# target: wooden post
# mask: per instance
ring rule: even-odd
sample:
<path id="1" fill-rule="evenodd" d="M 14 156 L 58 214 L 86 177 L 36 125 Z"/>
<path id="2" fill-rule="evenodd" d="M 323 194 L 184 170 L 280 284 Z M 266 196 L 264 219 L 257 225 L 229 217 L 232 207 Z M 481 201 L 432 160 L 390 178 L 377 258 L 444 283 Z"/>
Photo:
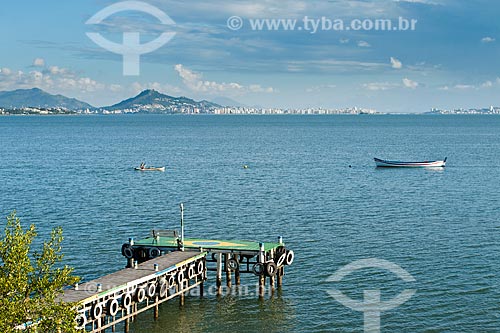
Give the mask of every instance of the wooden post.
<path id="1" fill-rule="evenodd" d="M 265 293 L 265 275 L 261 275 L 260 277 L 259 275 L 259 298 L 263 298 Z"/>
<path id="2" fill-rule="evenodd" d="M 284 268 L 285 267 L 282 267 L 278 269 L 277 277 L 278 275 L 277 284 L 278 288 L 280 288 L 283 284 Z"/>
<path id="3" fill-rule="evenodd" d="M 224 264 L 226 272 L 226 283 L 228 288 L 231 288 L 232 284 L 231 278 L 231 270 L 228 264 L 228 261 L 230 257 L 230 254 L 228 253 L 224 255 L 225 259 L 225 264 Z"/>
<path id="4" fill-rule="evenodd" d="M 124 333 L 129 333 L 129 329 L 130 323 L 129 324 L 129 319 L 128 317 L 125 321 L 124 329 Z"/>
<path id="5" fill-rule="evenodd" d="M 218 253 L 216 254 L 217 268 L 216 284 L 217 290 L 217 295 L 221 295 L 222 276 L 222 253 Z"/>
<path id="6" fill-rule="evenodd" d="M 154 316 L 154 320 L 158 320 L 159 316 L 159 307 L 158 296 L 156 296 L 155 299 Z"/>
<path id="7" fill-rule="evenodd" d="M 200 298 L 203 298 L 204 292 L 204 282 L 201 282 L 199 286 Z"/>
<path id="8" fill-rule="evenodd" d="M 235 272 L 235 283 L 237 286 L 241 285 L 240 270 L 239 265 Z"/>
<path id="9" fill-rule="evenodd" d="M 284 270 L 284 266 L 280 268 L 278 268 L 277 277 L 277 287 L 280 289 L 283 283 Z M 278 241 L 280 245 L 284 245 L 283 241 L 283 237 L 281 236 L 279 236 L 278 239 Z"/>
<path id="10" fill-rule="evenodd" d="M 179 304 L 182 308 L 185 304 L 185 296 L 183 291 L 184 287 L 183 288 L 184 282 L 181 282 L 179 288 L 180 293 L 179 296 Z"/>
<path id="11" fill-rule="evenodd" d="M 275 286 L 276 275 L 269 277 L 270 285 L 270 291 L 272 294 L 273 290 L 274 292 Z M 274 249 L 270 251 L 270 259 L 274 261 L 275 259 L 276 253 Z"/>

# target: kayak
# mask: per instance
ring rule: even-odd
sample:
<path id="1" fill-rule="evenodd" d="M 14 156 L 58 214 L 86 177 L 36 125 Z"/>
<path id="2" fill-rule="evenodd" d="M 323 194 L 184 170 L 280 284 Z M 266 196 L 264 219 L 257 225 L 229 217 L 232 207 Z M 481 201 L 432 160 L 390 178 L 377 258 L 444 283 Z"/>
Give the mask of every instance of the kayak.
<path id="1" fill-rule="evenodd" d="M 445 167 L 447 158 L 443 160 L 429 161 L 413 162 L 397 161 L 381 160 L 383 159 L 374 158 L 377 167 Z"/>
<path id="2" fill-rule="evenodd" d="M 134 169 L 137 171 L 159 171 L 163 172 L 165 171 L 165 167 L 144 167 L 146 168 L 135 167 Z"/>

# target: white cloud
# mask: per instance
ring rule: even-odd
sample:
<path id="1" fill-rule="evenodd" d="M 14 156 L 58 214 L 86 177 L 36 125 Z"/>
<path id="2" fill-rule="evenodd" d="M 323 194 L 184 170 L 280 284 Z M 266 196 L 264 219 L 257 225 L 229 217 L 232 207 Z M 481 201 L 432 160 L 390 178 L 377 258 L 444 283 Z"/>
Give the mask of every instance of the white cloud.
<path id="1" fill-rule="evenodd" d="M 403 84 L 406 88 L 415 89 L 419 86 L 418 82 L 411 80 L 407 78 L 405 78 L 402 80 Z"/>
<path id="2" fill-rule="evenodd" d="M 323 85 L 320 85 L 314 86 L 307 88 L 306 87 L 306 92 L 310 93 L 315 92 L 319 92 L 323 90 L 332 89 L 336 88 L 337 86 L 333 84 L 327 84 Z"/>
<path id="3" fill-rule="evenodd" d="M 363 84 L 363 87 L 368 90 L 373 91 L 383 91 L 391 89 L 398 87 L 398 85 L 393 83 L 385 82 L 374 82 L 370 83 L 367 83 Z"/>
<path id="4" fill-rule="evenodd" d="M 0 72 L 3 76 L 10 76 L 12 74 L 12 70 L 8 68 L 2 68 L 1 67 Z"/>
<path id="5" fill-rule="evenodd" d="M 101 82 L 87 76 L 71 71 L 70 69 L 57 66 L 50 66 L 46 65 L 39 68 L 38 67 L 28 72 L 14 70 L 9 68 L 0 68 L 0 91 L 9 91 L 17 89 L 28 89 L 37 87 L 53 94 L 60 94 L 87 102 L 96 106 L 100 106 L 113 104 L 140 92 L 146 89 L 154 89 L 163 93 L 175 96 L 186 95 L 186 90 L 178 87 L 163 83 L 156 82 L 119 84 Z M 249 92 L 262 92 L 267 93 L 274 92 L 274 89 L 262 87 L 258 85 L 254 85 L 244 88 Z M 30 64 L 29 68 L 34 67 Z M 195 78 L 197 74 L 193 73 Z"/>
<path id="6" fill-rule="evenodd" d="M 481 87 L 484 88 L 489 88 L 493 86 L 493 82 L 488 80 L 488 81 L 485 82 L 481 84 Z"/>
<path id="7" fill-rule="evenodd" d="M 338 41 L 342 44 L 346 44 L 349 43 L 350 40 L 345 38 L 343 38 Z"/>
<path id="8" fill-rule="evenodd" d="M 392 67 L 392 68 L 397 69 L 401 69 L 402 67 L 402 62 L 397 59 L 393 57 L 391 57 L 390 60 Z"/>
<path id="9" fill-rule="evenodd" d="M 400 2 L 415 3 L 431 5 L 437 5 L 437 3 L 433 1 L 425 0 L 393 0 L 396 2 Z"/>
<path id="10" fill-rule="evenodd" d="M 364 47 L 367 48 L 371 47 L 371 43 L 370 45 L 368 42 L 361 40 L 362 41 L 358 41 L 357 45 L 360 47 Z"/>
<path id="11" fill-rule="evenodd" d="M 492 81 L 493 80 L 488 80 L 480 84 L 471 84 L 461 83 L 453 85 L 446 85 L 437 89 L 441 90 L 456 90 L 454 91 L 460 90 L 458 91 L 465 90 L 471 90 L 488 89 L 494 87 L 492 86 L 500 85 L 500 78 L 496 78 L 496 80 Z"/>
<path id="12" fill-rule="evenodd" d="M 222 93 L 233 94 L 239 94 L 251 92 L 254 93 L 271 93 L 275 92 L 275 88 L 269 87 L 265 88 L 257 84 L 253 84 L 248 87 L 238 83 L 233 82 L 229 83 L 220 83 L 212 81 L 203 80 L 202 74 L 193 71 L 185 67 L 181 64 L 177 64 L 174 68 L 182 79 L 184 84 L 191 90 L 197 92 L 211 94 L 218 94 Z"/>
<path id="13" fill-rule="evenodd" d="M 45 60 L 42 58 L 35 58 L 33 62 L 33 66 L 38 67 L 44 67 L 45 65 Z"/>
<path id="14" fill-rule="evenodd" d="M 87 100 L 93 98 L 96 92 L 107 94 L 117 89 L 117 85 L 113 85 L 113 88 L 109 85 L 99 82 L 88 77 L 80 76 L 68 69 L 55 66 L 45 67 L 41 67 L 42 61 L 34 61 L 32 67 L 37 63 L 39 68 L 27 72 L 16 71 L 6 68 L 2 68 L 0 75 L 0 90 L 4 90 L 27 89 L 35 87 L 48 91 L 50 93 L 61 94 L 78 98 L 82 100 Z"/>
<path id="15" fill-rule="evenodd" d="M 462 84 L 458 84 L 453 87 L 456 89 L 463 90 L 474 89 L 475 87 L 474 85 Z"/>
<path id="16" fill-rule="evenodd" d="M 57 66 L 51 66 L 47 68 L 48 73 L 49 73 L 53 75 L 63 75 L 69 72 L 67 69 L 61 68 Z"/>
<path id="17" fill-rule="evenodd" d="M 481 42 L 484 43 L 490 43 L 495 42 L 496 39 L 492 37 L 491 37 L 487 36 L 489 37 L 485 37 L 481 39 Z"/>

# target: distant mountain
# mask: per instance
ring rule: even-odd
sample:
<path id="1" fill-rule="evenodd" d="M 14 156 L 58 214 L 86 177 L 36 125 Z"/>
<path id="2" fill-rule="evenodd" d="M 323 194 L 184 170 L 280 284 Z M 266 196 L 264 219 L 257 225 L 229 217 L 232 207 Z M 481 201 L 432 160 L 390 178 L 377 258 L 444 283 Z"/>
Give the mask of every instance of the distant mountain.
<path id="1" fill-rule="evenodd" d="M 93 107 L 87 103 L 78 100 L 73 98 L 69 98 L 61 95 L 52 95 L 38 88 L 34 88 L 32 89 L 20 89 L 12 91 L 6 91 L 0 92 L 0 107 L 7 108 L 40 107 L 38 108 L 62 108 L 70 110 L 78 110 L 93 109 Z"/>
<path id="2" fill-rule="evenodd" d="M 111 106 L 102 108 L 103 111 L 120 111 L 130 113 L 209 113 L 215 109 L 220 108 L 220 105 L 204 100 L 198 102 L 192 99 L 185 97 L 174 97 L 163 94 L 155 90 L 145 90 L 136 96 Z"/>
<path id="3" fill-rule="evenodd" d="M 224 97 L 217 97 L 213 99 L 213 102 L 218 104 L 222 106 L 231 107 L 247 107 L 247 105 L 241 103 L 230 98 Z"/>

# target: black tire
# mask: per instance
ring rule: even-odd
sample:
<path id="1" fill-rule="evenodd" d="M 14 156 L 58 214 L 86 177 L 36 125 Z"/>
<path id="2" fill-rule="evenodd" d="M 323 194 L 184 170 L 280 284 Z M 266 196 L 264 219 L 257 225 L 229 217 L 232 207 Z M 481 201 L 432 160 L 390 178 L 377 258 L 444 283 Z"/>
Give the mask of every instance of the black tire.
<path id="1" fill-rule="evenodd" d="M 131 297 L 130 293 L 126 293 L 122 295 L 121 302 L 122 307 L 126 309 L 127 308 L 131 305 L 132 301 L 132 295 Z"/>
<path id="2" fill-rule="evenodd" d="M 157 248 L 155 247 L 151 247 L 153 248 L 149 248 L 148 253 L 150 259 L 153 259 L 159 257 L 161 255 L 161 251 Z"/>
<path id="3" fill-rule="evenodd" d="M 277 257 L 275 262 L 278 267 L 282 267 L 285 263 L 287 255 L 287 253 L 283 253 L 278 257 Z"/>
<path id="4" fill-rule="evenodd" d="M 229 260 L 228 258 L 227 264 L 228 268 L 232 271 L 236 271 L 239 267 L 239 264 L 236 258 L 230 258 Z"/>
<path id="5" fill-rule="evenodd" d="M 270 277 L 274 277 L 277 273 L 278 269 L 277 265 L 273 261 L 269 261 L 271 262 L 266 263 L 265 268 L 265 272 L 266 276 Z"/>
<path id="6" fill-rule="evenodd" d="M 193 264 L 194 265 L 190 265 L 188 269 L 188 278 L 189 280 L 193 279 L 196 275 L 195 265 Z"/>
<path id="7" fill-rule="evenodd" d="M 147 295 L 149 298 L 153 298 L 156 294 L 156 285 L 154 283 L 150 283 L 152 284 L 149 284 L 146 291 L 147 291 Z"/>
<path id="8" fill-rule="evenodd" d="M 205 266 L 203 262 L 203 260 L 200 260 L 197 264 L 197 273 L 198 275 L 203 274 L 204 270 L 204 266 Z"/>
<path id="9" fill-rule="evenodd" d="M 175 279 L 174 275 L 170 275 L 168 279 L 168 288 L 172 288 L 175 287 L 176 283 L 176 279 Z"/>
<path id="10" fill-rule="evenodd" d="M 177 279 L 176 279 L 178 283 L 178 284 L 182 284 L 184 282 L 185 278 L 184 270 L 179 270 L 177 274 Z"/>
<path id="11" fill-rule="evenodd" d="M 165 298 L 167 296 L 168 286 L 167 282 L 164 282 L 160 283 L 160 284 L 158 293 L 160 298 Z"/>
<path id="12" fill-rule="evenodd" d="M 133 247 L 129 244 L 124 244 L 122 245 L 122 249 L 121 251 L 123 256 L 124 256 L 128 259 L 130 259 L 134 257 L 134 251 Z"/>
<path id="13" fill-rule="evenodd" d="M 93 319 L 98 319 L 102 316 L 103 312 L 103 307 L 101 303 L 97 303 L 93 306 L 92 311 L 92 315 Z"/>
<path id="14" fill-rule="evenodd" d="M 85 327 L 87 323 L 87 319 L 85 315 L 85 313 L 80 313 L 75 317 L 75 321 L 76 325 L 75 328 L 78 330 L 83 330 Z"/>
<path id="15" fill-rule="evenodd" d="M 289 250 L 288 252 L 287 250 L 287 254 L 285 262 L 286 265 L 291 265 L 293 263 L 294 259 L 294 252 L 291 250 Z"/>
<path id="16" fill-rule="evenodd" d="M 255 263 L 252 268 L 252 272 L 257 276 L 262 276 L 264 274 L 265 268 L 263 264 L 261 263 Z"/>
<path id="17" fill-rule="evenodd" d="M 146 297 L 146 292 L 144 288 L 138 288 L 136 292 L 136 293 L 135 297 L 137 302 L 140 303 L 144 301 Z"/>
<path id="18" fill-rule="evenodd" d="M 119 305 L 118 301 L 115 299 L 111 299 L 108 301 L 107 310 L 108 314 L 113 317 L 117 315 L 120 306 Z"/>

